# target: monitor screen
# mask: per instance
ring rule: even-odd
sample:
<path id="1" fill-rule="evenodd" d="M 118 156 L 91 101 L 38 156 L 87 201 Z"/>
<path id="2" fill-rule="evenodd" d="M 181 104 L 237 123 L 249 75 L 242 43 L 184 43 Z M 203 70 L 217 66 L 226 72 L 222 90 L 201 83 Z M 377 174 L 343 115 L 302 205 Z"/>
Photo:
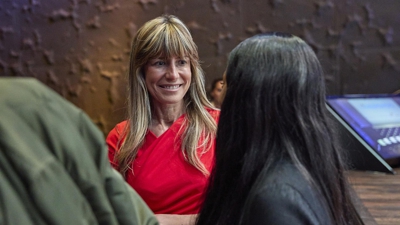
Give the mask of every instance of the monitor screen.
<path id="1" fill-rule="evenodd" d="M 327 105 L 348 124 L 359 136 L 363 140 L 383 158 L 383 159 L 388 160 L 400 158 L 400 95 L 345 95 L 341 96 L 327 96 Z"/>

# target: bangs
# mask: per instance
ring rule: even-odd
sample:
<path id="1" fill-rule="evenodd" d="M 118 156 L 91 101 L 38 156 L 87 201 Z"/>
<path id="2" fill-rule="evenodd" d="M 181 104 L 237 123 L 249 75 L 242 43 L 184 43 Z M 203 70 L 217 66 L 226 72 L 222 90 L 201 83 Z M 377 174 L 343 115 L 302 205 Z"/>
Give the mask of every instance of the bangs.
<path id="1" fill-rule="evenodd" d="M 153 38 L 148 45 L 147 49 L 152 50 L 148 54 L 149 58 L 163 57 L 164 58 L 170 58 L 174 56 L 177 56 L 181 58 L 188 57 L 191 59 L 197 59 L 197 50 L 193 42 L 192 37 L 188 34 L 186 30 L 181 30 L 184 29 L 171 24 L 167 24 L 166 26 L 157 31 Z"/>

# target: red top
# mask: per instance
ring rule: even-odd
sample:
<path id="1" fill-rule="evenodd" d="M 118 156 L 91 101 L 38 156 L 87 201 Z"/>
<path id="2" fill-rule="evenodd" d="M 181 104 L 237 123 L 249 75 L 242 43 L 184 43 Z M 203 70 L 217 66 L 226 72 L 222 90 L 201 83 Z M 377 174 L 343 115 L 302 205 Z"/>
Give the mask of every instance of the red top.
<path id="1" fill-rule="evenodd" d="M 137 155 L 131 166 L 134 173 L 128 171 L 126 175 L 126 182 L 130 184 L 149 206 L 155 214 L 198 214 L 203 195 L 209 178 L 203 174 L 196 168 L 185 161 L 181 149 L 181 141 L 179 137 L 183 131 L 181 127 L 185 118 L 184 114 L 173 123 L 171 127 L 160 136 L 156 137 L 151 131 L 147 131 L 144 144 L 139 150 Z M 112 165 L 116 168 L 117 164 L 114 160 L 114 156 L 122 141 L 125 137 L 124 130 L 125 126 L 129 125 L 126 120 L 117 125 L 108 135 L 107 142 L 109 149 L 109 158 Z M 215 146 L 214 139 L 211 149 L 202 155 L 200 159 L 210 173 L 211 171 Z M 218 110 L 207 109 L 213 118 L 218 122 L 219 114 Z"/>

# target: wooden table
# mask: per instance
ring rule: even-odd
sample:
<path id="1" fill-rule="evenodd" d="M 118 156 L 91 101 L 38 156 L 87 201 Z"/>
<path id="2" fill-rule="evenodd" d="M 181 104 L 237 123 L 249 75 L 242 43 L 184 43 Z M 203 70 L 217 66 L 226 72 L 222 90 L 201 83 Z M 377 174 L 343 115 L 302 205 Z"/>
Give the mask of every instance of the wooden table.
<path id="1" fill-rule="evenodd" d="M 360 171 L 349 171 L 348 174 L 349 180 L 353 188 L 357 195 L 356 203 L 360 213 L 366 225 L 400 225 L 400 168 L 395 168 L 396 175 L 376 172 Z"/>

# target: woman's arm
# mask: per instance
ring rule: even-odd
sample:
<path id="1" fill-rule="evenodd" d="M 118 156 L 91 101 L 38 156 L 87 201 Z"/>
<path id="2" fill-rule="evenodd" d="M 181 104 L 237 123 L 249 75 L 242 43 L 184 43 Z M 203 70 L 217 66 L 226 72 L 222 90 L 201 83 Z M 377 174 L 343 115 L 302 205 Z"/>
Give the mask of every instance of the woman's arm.
<path id="1" fill-rule="evenodd" d="M 161 225 L 194 225 L 196 220 L 197 214 L 180 215 L 174 214 L 156 214 L 156 217 Z"/>

